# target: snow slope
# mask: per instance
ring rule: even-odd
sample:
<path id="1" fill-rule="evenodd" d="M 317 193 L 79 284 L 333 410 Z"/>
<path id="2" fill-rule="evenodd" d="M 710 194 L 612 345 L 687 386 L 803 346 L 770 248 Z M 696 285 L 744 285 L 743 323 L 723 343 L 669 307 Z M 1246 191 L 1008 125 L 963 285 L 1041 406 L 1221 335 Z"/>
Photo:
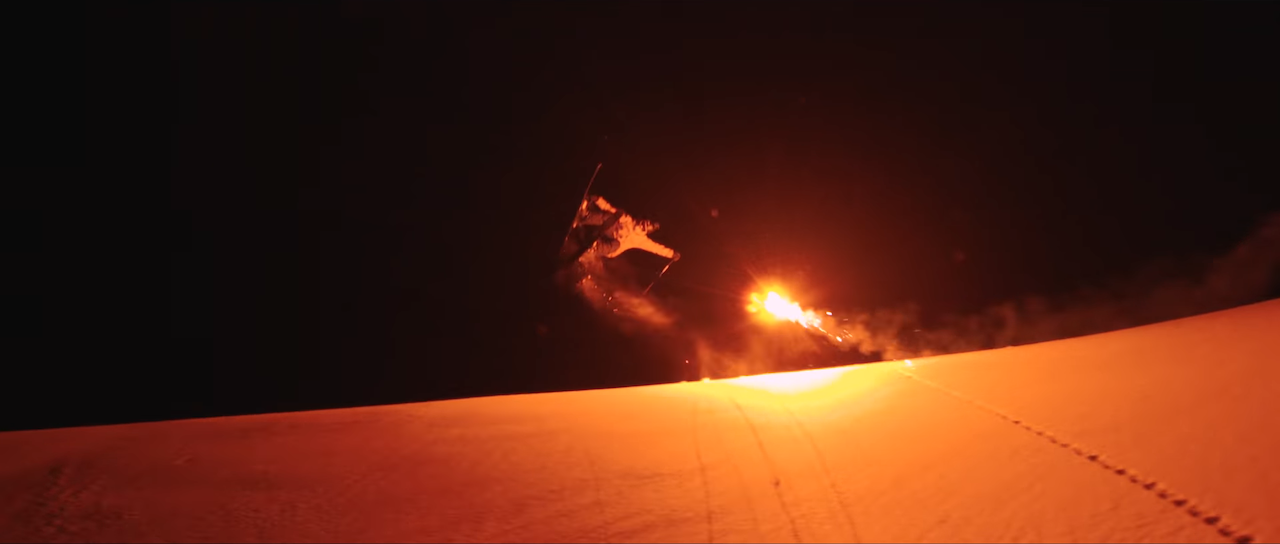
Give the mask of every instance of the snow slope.
<path id="1" fill-rule="evenodd" d="M 1280 304 L 1279 300 L 1176 321 L 1077 339 L 917 360 L 716 381 L 605 390 L 484 398 L 353 409 L 7 433 L 0 434 L 0 541 L 438 541 L 722 542 L 1107 541 L 1218 542 L 1280 540 L 1280 431 L 1275 400 L 1280 398 Z"/>

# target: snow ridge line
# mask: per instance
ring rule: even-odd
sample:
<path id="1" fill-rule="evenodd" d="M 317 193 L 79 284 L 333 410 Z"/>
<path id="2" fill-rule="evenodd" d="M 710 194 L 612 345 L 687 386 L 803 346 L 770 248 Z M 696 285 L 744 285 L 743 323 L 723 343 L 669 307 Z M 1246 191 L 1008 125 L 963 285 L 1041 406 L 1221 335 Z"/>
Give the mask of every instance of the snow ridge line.
<path id="1" fill-rule="evenodd" d="M 1195 504 L 1187 497 L 1179 495 L 1166 488 L 1153 479 L 1143 478 L 1133 471 L 1105 458 L 1099 453 L 1089 451 L 1015 417 L 1006 414 L 995 408 L 965 396 L 955 391 L 904 370 L 896 369 L 900 374 L 947 394 L 1007 421 L 1050 442 L 1103 469 L 1127 480 L 1147 492 L 1183 511 L 1190 516 L 1210 526 L 1216 527 L 1219 534 L 1236 544 L 1253 544 L 1255 537 L 1239 528 L 1225 522 L 1222 515 L 1208 512 Z"/>
<path id="2" fill-rule="evenodd" d="M 803 542 L 794 516 L 781 492 L 781 481 L 778 475 L 777 466 L 767 451 L 756 427 L 735 398 L 729 397 L 732 402 L 752 433 L 759 450 L 769 469 L 773 478 L 773 489 L 781 509 L 788 519 L 793 536 L 797 543 Z"/>
<path id="3" fill-rule="evenodd" d="M 850 529 L 854 543 L 862 543 L 855 521 L 836 485 L 824 455 L 818 447 L 815 440 L 804 424 L 795 414 L 790 406 L 779 400 L 775 397 L 775 401 L 784 408 L 790 417 L 794 425 L 806 438 L 811 449 L 818 461 L 823 472 L 829 489 L 834 496 Z"/>

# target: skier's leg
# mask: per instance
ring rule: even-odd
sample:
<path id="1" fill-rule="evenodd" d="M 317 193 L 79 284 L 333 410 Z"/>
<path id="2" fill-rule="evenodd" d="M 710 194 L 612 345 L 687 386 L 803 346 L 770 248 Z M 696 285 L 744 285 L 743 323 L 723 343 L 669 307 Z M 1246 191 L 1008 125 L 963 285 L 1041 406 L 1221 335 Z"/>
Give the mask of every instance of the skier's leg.
<path id="1" fill-rule="evenodd" d="M 602 236 L 596 242 L 592 249 L 593 252 L 603 257 L 611 256 L 621 245 L 619 241 L 610 237 Z"/>

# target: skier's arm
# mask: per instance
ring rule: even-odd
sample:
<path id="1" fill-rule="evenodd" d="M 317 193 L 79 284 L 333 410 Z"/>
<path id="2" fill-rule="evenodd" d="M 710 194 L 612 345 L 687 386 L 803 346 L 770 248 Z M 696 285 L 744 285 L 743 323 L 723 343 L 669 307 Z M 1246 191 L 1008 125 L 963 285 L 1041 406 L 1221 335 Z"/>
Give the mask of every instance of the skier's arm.
<path id="1" fill-rule="evenodd" d="M 612 213 L 616 213 L 618 210 L 609 203 L 602 197 L 598 196 L 593 196 L 594 204 L 602 210 L 606 212 Z"/>

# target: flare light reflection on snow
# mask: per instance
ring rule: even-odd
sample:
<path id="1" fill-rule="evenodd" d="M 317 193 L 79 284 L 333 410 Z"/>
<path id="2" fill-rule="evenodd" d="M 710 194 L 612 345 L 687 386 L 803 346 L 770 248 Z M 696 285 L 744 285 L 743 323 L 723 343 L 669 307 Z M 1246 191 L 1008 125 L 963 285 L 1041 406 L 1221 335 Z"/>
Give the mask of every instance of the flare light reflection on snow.
<path id="1" fill-rule="evenodd" d="M 791 395 L 817 391 L 833 383 L 853 367 L 846 366 L 829 368 L 759 375 L 747 376 L 725 380 L 726 382 L 754 389 L 762 390 L 777 394 L 787 394 Z"/>

